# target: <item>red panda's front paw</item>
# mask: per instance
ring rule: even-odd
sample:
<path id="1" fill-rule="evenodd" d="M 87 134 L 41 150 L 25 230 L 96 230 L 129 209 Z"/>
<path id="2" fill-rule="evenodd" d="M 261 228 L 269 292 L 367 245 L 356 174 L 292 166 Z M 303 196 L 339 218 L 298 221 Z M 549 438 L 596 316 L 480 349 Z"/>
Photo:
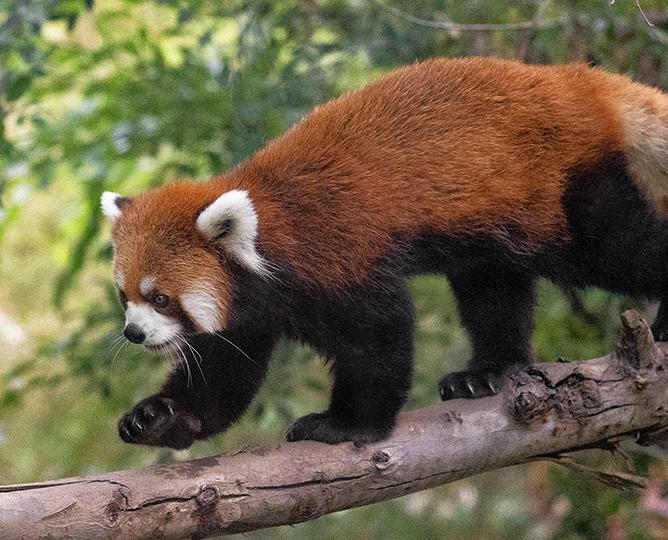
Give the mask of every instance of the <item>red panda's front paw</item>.
<path id="1" fill-rule="evenodd" d="M 140 402 L 120 419 L 118 426 L 118 431 L 122 440 L 128 443 L 141 444 L 182 449 L 189 447 L 201 435 L 201 421 L 189 412 L 182 410 L 176 402 L 169 398 L 158 396 L 152 396 Z"/>
<path id="2" fill-rule="evenodd" d="M 297 420 L 288 430 L 286 436 L 287 441 L 292 442 L 303 440 L 310 440 L 333 444 L 349 441 L 358 444 L 377 442 L 388 437 L 393 427 L 393 422 L 386 425 L 367 427 L 359 427 L 347 425 L 333 417 L 327 412 L 309 414 Z"/>

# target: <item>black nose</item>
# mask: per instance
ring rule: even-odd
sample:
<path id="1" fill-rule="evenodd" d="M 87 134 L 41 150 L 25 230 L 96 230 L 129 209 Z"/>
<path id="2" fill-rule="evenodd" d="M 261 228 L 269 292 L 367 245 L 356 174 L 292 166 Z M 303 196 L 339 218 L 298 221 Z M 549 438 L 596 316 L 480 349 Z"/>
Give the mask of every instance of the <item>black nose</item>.
<path id="1" fill-rule="evenodd" d="M 128 324 L 124 330 L 124 334 L 127 339 L 132 342 L 138 344 L 142 343 L 145 339 L 145 334 L 137 325 L 133 324 Z"/>

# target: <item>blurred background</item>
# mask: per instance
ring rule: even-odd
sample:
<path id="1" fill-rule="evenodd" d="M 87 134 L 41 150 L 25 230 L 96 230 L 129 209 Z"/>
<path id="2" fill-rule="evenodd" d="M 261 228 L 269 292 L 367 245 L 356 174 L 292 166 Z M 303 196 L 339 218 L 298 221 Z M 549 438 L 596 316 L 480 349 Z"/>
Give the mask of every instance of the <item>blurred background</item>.
<path id="1" fill-rule="evenodd" d="M 130 195 L 177 178 L 206 179 L 240 161 L 305 115 L 313 106 L 358 86 L 397 66 L 436 56 L 491 55 L 537 63 L 590 62 L 656 86 L 668 86 L 668 4 L 666 0 L 493 1 L 377 0 L 231 0 L 212 2 L 179 0 L 0 0 L 0 425 L 0 483 L 27 482 L 191 458 L 280 441 L 287 426 L 299 416 L 326 407 L 329 381 L 324 365 L 307 350 L 286 341 L 277 352 L 267 381 L 249 413 L 229 432 L 180 453 L 122 444 L 116 434 L 116 419 L 136 401 L 158 389 L 168 367 L 157 358 L 117 339 L 123 318 L 111 281 L 109 231 L 98 208 L 100 193 L 108 189 Z M 615 539 L 668 538 L 668 468 L 665 454 L 626 444 L 638 470 L 650 476 L 650 488 L 642 492 L 620 492 L 558 466 L 540 463 L 510 468 L 374 506 L 342 512 L 305 524 L 248 534 L 252 538 L 442 538 Z M 534 346 L 538 357 L 547 361 L 593 357 L 611 350 L 618 334 L 618 315 L 624 307 L 639 306 L 651 318 L 654 306 L 596 291 L 564 292 L 548 283 L 541 283 Z M 465 362 L 469 344 L 459 324 L 451 291 L 443 278 L 423 277 L 411 282 L 419 315 L 416 376 L 408 407 L 414 408 L 435 402 L 438 378 Z M 577 458 L 599 468 L 621 467 L 612 456 L 599 452 Z"/>

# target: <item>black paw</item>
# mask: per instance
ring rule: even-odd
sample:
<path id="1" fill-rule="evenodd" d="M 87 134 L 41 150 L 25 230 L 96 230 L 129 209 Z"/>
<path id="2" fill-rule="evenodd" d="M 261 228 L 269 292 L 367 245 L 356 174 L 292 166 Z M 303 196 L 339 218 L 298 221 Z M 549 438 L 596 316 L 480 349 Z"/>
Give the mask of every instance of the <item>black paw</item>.
<path id="1" fill-rule="evenodd" d="M 175 401 L 169 398 L 157 396 L 152 396 L 140 402 L 121 418 L 118 425 L 118 432 L 122 440 L 128 443 L 141 444 L 182 449 L 189 447 L 201 435 L 201 421 L 192 414 L 181 409 Z"/>
<path id="2" fill-rule="evenodd" d="M 348 441 L 360 444 L 376 442 L 385 439 L 392 432 L 393 422 L 383 426 L 369 427 L 357 427 L 346 425 L 332 416 L 327 412 L 309 414 L 297 420 L 288 430 L 286 436 L 287 441 L 291 442 L 303 440 L 313 440 L 331 444 L 335 444 Z"/>
<path id="3" fill-rule="evenodd" d="M 446 375 L 439 384 L 439 393 L 442 400 L 447 400 L 461 398 L 466 398 L 471 399 L 494 395 L 500 391 L 505 381 L 505 375 L 501 373 L 484 370 L 478 370 L 476 371 L 466 371 L 456 372 Z"/>

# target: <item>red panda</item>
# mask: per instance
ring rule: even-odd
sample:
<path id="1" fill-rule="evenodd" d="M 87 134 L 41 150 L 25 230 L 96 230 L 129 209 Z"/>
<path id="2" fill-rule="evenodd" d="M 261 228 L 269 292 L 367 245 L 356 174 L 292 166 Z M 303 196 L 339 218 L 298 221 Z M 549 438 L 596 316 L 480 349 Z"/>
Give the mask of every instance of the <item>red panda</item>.
<path id="1" fill-rule="evenodd" d="M 244 412 L 261 383 L 274 345 L 281 335 L 304 341 L 331 362 L 334 381 L 328 410 L 299 419 L 288 431 L 288 440 L 312 439 L 329 443 L 378 441 L 389 434 L 409 390 L 413 362 L 414 313 L 404 279 L 418 273 L 441 273 L 449 279 L 473 347 L 468 370 L 444 376 L 439 386 L 442 399 L 478 397 L 498 393 L 506 376 L 530 362 L 534 282 L 541 276 L 567 286 L 593 286 L 664 301 L 667 293 L 668 231 L 668 95 L 625 78 L 579 64 L 542 67 L 489 58 L 433 59 L 396 70 L 365 87 L 322 105 L 255 155 L 207 183 L 173 183 L 130 198 L 107 192 L 102 197 L 103 212 L 113 221 L 114 276 L 126 314 L 125 334 L 130 341 L 180 356 L 200 366 L 189 375 L 183 365 L 175 369 L 160 392 L 137 404 L 119 423 L 119 435 L 127 442 L 182 448 L 224 430 Z M 653 330 L 657 339 L 668 340 L 668 308 L 662 302 Z"/>

